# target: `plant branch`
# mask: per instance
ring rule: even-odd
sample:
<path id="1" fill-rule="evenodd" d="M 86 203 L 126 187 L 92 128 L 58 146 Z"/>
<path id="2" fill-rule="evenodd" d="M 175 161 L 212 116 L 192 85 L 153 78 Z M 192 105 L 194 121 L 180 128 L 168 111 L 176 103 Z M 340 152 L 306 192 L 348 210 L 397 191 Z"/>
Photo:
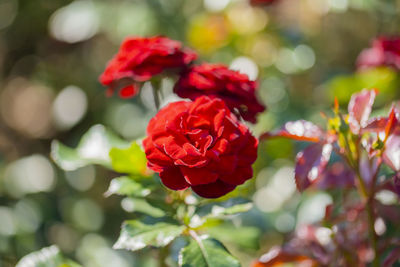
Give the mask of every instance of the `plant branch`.
<path id="1" fill-rule="evenodd" d="M 158 88 L 156 88 L 155 84 L 152 84 L 152 89 L 154 102 L 157 110 L 159 110 L 160 106 L 160 100 L 158 90 Z"/>

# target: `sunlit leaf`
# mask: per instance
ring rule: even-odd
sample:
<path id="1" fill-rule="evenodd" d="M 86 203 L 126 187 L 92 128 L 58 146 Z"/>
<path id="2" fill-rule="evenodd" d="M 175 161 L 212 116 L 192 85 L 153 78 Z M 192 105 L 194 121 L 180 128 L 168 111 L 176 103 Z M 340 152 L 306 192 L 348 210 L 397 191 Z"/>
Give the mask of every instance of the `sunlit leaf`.
<path id="1" fill-rule="evenodd" d="M 139 250 L 148 246 L 157 247 L 163 247 L 167 245 L 180 235 L 181 235 L 185 228 L 185 226 L 166 223 L 146 224 L 140 221 L 134 220 L 130 220 L 132 221 L 127 221 L 123 224 L 120 236 L 118 240 L 113 247 L 115 249 L 124 249 L 134 251 Z"/>
<path id="2" fill-rule="evenodd" d="M 253 206 L 253 204 L 251 203 L 245 203 L 243 204 L 239 204 L 228 207 L 224 207 L 216 205 L 213 206 L 211 212 L 207 217 L 221 217 L 225 216 L 232 215 L 249 211 Z"/>
<path id="3" fill-rule="evenodd" d="M 275 133 L 266 133 L 261 136 L 260 139 L 264 139 L 276 137 L 281 137 L 288 138 L 301 141 L 319 142 L 323 135 L 323 131 L 319 127 L 312 123 L 308 121 L 302 120 L 287 122 L 282 128 L 282 129 Z"/>
<path id="4" fill-rule="evenodd" d="M 64 258 L 60 252 L 59 248 L 55 245 L 48 247 L 44 248 L 36 252 L 31 253 L 25 256 L 17 263 L 16 267 L 80 267 L 80 265 L 70 260 Z"/>
<path id="5" fill-rule="evenodd" d="M 153 217 L 158 218 L 165 216 L 165 211 L 162 209 L 152 205 L 149 202 L 142 198 L 126 198 L 125 200 L 125 204 L 128 205 L 132 212 L 140 212 L 149 215 Z"/>
<path id="6" fill-rule="evenodd" d="M 324 144 L 316 143 L 309 146 L 303 151 L 298 153 L 296 158 L 295 177 L 297 187 L 299 191 L 303 191 L 318 179 L 320 175 L 324 170 L 330 158 L 332 150 L 332 145 L 328 143 Z"/>
<path id="7" fill-rule="evenodd" d="M 253 204 L 248 202 L 248 203 L 235 204 L 231 206 L 226 207 L 219 205 L 213 205 L 210 212 L 206 216 L 201 217 L 197 215 L 192 217 L 190 223 L 191 227 L 196 228 L 207 228 L 215 226 L 221 224 L 225 218 L 229 218 L 232 214 L 233 215 L 246 212 L 253 208 Z M 225 204 L 227 203 L 222 203 Z"/>
<path id="8" fill-rule="evenodd" d="M 64 145 L 56 140 L 52 142 L 51 151 L 51 155 L 54 161 L 63 169 L 69 171 L 74 170 L 89 164 L 98 164 L 110 168 L 111 166 L 111 161 L 109 156 L 109 152 L 112 147 L 127 147 L 129 144 L 107 130 L 101 125 L 95 125 L 88 130 L 84 135 L 76 148 L 71 148 Z"/>
<path id="9" fill-rule="evenodd" d="M 109 195 L 116 194 L 126 196 L 130 196 L 143 197 L 149 195 L 151 191 L 140 183 L 137 182 L 133 179 L 127 176 L 123 176 L 121 177 L 115 178 L 110 182 L 110 186 L 109 187 L 105 194 L 107 196 L 111 196 Z"/>
<path id="10" fill-rule="evenodd" d="M 238 260 L 232 256 L 229 252 L 223 245 L 223 244 L 215 239 L 204 236 L 199 236 L 196 240 L 192 239 L 188 246 L 184 247 L 180 252 L 179 259 L 179 266 L 184 267 L 237 267 L 241 266 Z"/>
<path id="11" fill-rule="evenodd" d="M 293 253 L 287 252 L 283 250 L 280 248 L 273 248 L 267 253 L 260 257 L 260 259 L 253 264 L 252 267 L 276 267 L 281 266 L 286 263 L 298 263 L 296 264 L 304 263 L 308 263 L 310 264 L 306 266 L 319 266 L 317 262 L 310 258 L 304 255 L 297 253 Z"/>
<path id="12" fill-rule="evenodd" d="M 349 117 L 348 121 L 351 129 L 353 133 L 358 134 L 361 128 L 366 127 L 369 116 L 372 110 L 372 108 L 377 92 L 374 90 L 367 90 L 365 89 L 360 92 L 353 95 L 352 96 L 348 106 Z"/>
<path id="13" fill-rule="evenodd" d="M 148 175 L 147 170 L 146 164 L 147 162 L 145 154 L 141 147 L 135 142 L 133 142 L 129 148 L 112 148 L 109 154 L 111 159 L 111 163 L 114 170 L 121 173 L 137 174 L 142 175 Z"/>
<path id="14" fill-rule="evenodd" d="M 388 118 L 384 117 L 377 117 L 369 120 L 368 121 L 363 129 L 361 129 L 361 133 L 372 132 L 377 132 L 375 133 L 383 132 L 385 129 L 388 122 Z"/>
<path id="15" fill-rule="evenodd" d="M 388 137 L 383 155 L 383 159 L 386 164 L 394 170 L 396 171 L 400 171 L 400 135 L 394 134 L 393 134 Z"/>

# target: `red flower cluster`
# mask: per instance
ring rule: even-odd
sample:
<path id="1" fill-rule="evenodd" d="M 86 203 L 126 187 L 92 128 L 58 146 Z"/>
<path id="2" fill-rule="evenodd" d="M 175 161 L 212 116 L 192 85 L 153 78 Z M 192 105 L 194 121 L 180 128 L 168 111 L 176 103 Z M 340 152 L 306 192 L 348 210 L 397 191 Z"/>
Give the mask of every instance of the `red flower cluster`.
<path id="1" fill-rule="evenodd" d="M 174 89 L 175 93 L 181 97 L 188 98 L 193 100 L 200 96 L 205 95 L 212 97 L 217 97 L 223 99 L 230 109 L 233 111 L 237 110 L 244 119 L 254 123 L 256 120 L 256 114 L 264 111 L 265 107 L 259 103 L 255 95 L 257 85 L 255 81 L 250 81 L 247 75 L 228 69 L 226 66 L 218 64 L 201 64 L 203 65 L 194 66 L 182 74 Z"/>
<path id="2" fill-rule="evenodd" d="M 372 43 L 372 47 L 366 49 L 361 52 L 357 60 L 357 67 L 360 69 L 370 68 L 373 67 L 386 66 L 394 68 L 398 70 L 400 69 L 400 38 L 396 37 L 390 37 L 392 38 L 385 37 L 381 37 L 376 39 Z"/>
<path id="3" fill-rule="evenodd" d="M 181 101 L 170 104 L 161 110 L 150 122 L 147 129 L 148 136 L 143 142 L 148 162 L 148 166 L 153 170 L 160 173 L 160 178 L 164 185 L 173 190 L 181 190 L 189 187 L 200 196 L 208 198 L 217 198 L 231 191 L 236 187 L 252 177 L 252 163 L 257 159 L 257 139 L 253 137 L 246 126 L 238 121 L 221 99 L 211 99 L 203 95 L 192 102 Z"/>
<path id="4" fill-rule="evenodd" d="M 138 90 L 137 82 L 142 82 L 150 80 L 154 76 L 166 70 L 176 68 L 183 68 L 197 58 L 197 54 L 187 48 L 183 48 L 180 42 L 163 37 L 152 37 L 150 38 L 128 38 L 122 44 L 119 51 L 108 64 L 104 72 L 100 77 L 100 82 L 104 85 L 109 87 L 108 93 L 112 94 L 114 90 L 122 88 L 120 92 L 121 97 L 130 97 L 136 95 Z"/>
<path id="5" fill-rule="evenodd" d="M 219 197 L 231 191 L 236 187 L 252 177 L 252 163 L 256 160 L 258 141 L 244 124 L 240 122 L 237 116 L 254 123 L 256 119 L 256 114 L 265 110 L 264 106 L 258 102 L 255 95 L 257 83 L 248 79 L 247 75 L 228 69 L 225 65 L 204 64 L 190 67 L 189 64 L 197 57 L 195 53 L 181 46 L 179 42 L 162 37 L 127 39 L 122 45 L 117 55 L 113 58 L 100 78 L 101 82 L 109 87 L 110 94 L 117 88 L 122 88 L 119 95 L 126 97 L 135 95 L 138 90 L 136 83 L 149 80 L 154 76 L 168 69 L 178 68 L 180 77 L 175 86 L 175 93 L 182 97 L 190 98 L 193 102 L 182 101 L 173 103 L 162 109 L 150 122 L 147 129 L 148 137 L 143 141 L 149 168 L 160 174 L 160 178 L 164 185 L 173 190 L 181 190 L 191 187 L 198 195 L 209 198 Z"/>

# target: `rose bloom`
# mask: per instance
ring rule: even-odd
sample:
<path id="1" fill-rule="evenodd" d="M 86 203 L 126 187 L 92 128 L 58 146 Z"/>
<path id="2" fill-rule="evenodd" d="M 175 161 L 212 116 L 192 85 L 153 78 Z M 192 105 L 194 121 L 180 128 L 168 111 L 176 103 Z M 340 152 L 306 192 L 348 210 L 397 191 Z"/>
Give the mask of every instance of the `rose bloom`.
<path id="1" fill-rule="evenodd" d="M 357 60 L 357 67 L 360 69 L 370 68 L 373 67 L 386 66 L 394 68 L 398 70 L 400 69 L 400 37 L 381 37 L 376 39 L 372 43 L 372 47 L 366 49 L 361 52 Z"/>
<path id="2" fill-rule="evenodd" d="M 273 4 L 271 3 L 278 1 L 276 0 L 250 0 L 250 3 L 253 5 L 258 5 Z"/>
<path id="3" fill-rule="evenodd" d="M 150 120 L 147 130 L 148 136 L 143 142 L 149 168 L 159 173 L 162 183 L 167 187 L 173 190 L 182 190 L 189 187 L 200 196 L 207 198 L 215 198 L 225 195 L 236 187 L 252 177 L 252 163 L 256 160 L 258 141 L 228 108 L 222 100 L 204 96 L 198 98 L 193 102 L 180 101 L 172 103 L 160 110 L 156 116 Z"/>
<path id="4" fill-rule="evenodd" d="M 229 69 L 225 65 L 215 64 L 201 64 L 203 65 L 194 66 L 188 69 L 183 73 L 175 86 L 174 91 L 181 97 L 193 100 L 201 96 L 206 95 L 220 98 L 225 101 L 229 108 L 233 111 L 237 110 L 240 115 L 246 120 L 254 123 L 256 120 L 256 114 L 264 111 L 265 107 L 260 103 L 258 101 L 255 94 L 256 93 L 257 83 L 253 81 L 250 81 L 247 75 Z"/>
<path id="5" fill-rule="evenodd" d="M 121 89 L 120 94 L 121 97 L 132 97 L 138 93 L 138 83 L 148 81 L 154 76 L 168 69 L 183 68 L 197 58 L 197 54 L 187 48 L 183 48 L 180 42 L 163 37 L 158 36 L 147 38 L 127 38 L 122 44 L 117 54 L 113 57 L 100 77 L 100 81 L 103 85 L 108 86 L 108 95 L 111 95 L 115 89 Z"/>

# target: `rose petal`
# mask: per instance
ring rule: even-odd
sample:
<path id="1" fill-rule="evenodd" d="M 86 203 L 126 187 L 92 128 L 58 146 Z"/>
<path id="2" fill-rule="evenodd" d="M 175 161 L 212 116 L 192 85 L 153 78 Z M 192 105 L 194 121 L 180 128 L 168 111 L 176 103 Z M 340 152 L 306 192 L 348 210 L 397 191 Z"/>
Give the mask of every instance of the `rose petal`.
<path id="1" fill-rule="evenodd" d="M 235 189 L 235 185 L 228 184 L 223 182 L 224 181 L 217 180 L 216 182 L 208 184 L 193 186 L 191 187 L 193 191 L 197 194 L 202 197 L 209 198 L 218 198 L 230 192 Z"/>
<path id="2" fill-rule="evenodd" d="M 251 179 L 253 175 L 253 171 L 250 165 L 247 167 L 240 167 L 236 168 L 234 172 L 230 175 L 221 175 L 219 179 L 227 183 L 235 185 L 239 185 L 242 184 L 249 179 Z"/>
<path id="3" fill-rule="evenodd" d="M 161 172 L 160 173 L 160 178 L 163 184 L 167 187 L 173 190 L 182 190 L 187 188 L 190 186 L 186 181 L 182 175 L 179 169 L 179 168 L 170 167 L 165 169 Z"/>
<path id="4" fill-rule="evenodd" d="M 218 174 L 209 170 L 207 167 L 199 168 L 191 168 L 184 166 L 180 166 L 181 173 L 182 173 L 187 182 L 191 185 L 198 185 L 211 183 L 215 182 L 218 178 Z"/>

